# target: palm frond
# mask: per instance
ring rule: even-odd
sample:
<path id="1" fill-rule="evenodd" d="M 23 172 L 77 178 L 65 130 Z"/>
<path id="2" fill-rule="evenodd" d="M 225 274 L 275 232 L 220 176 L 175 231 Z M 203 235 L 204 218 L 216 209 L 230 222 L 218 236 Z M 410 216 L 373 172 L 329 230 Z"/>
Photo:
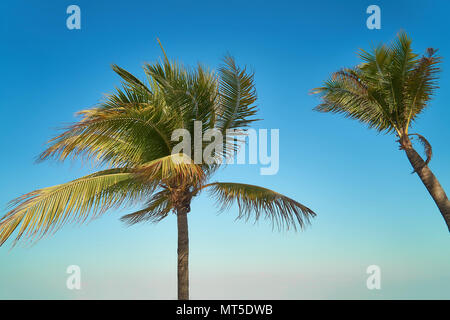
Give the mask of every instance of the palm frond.
<path id="1" fill-rule="evenodd" d="M 323 102 L 313 109 L 320 112 L 328 112 L 342 114 L 346 117 L 357 120 L 368 125 L 370 128 L 374 128 L 379 131 L 391 131 L 395 129 L 389 112 L 382 100 L 377 99 L 376 93 L 367 85 L 361 76 L 361 72 L 357 69 L 349 69 L 347 68 L 332 74 L 332 78 L 325 82 L 323 87 L 313 89 L 312 93 L 320 95 Z"/>
<path id="2" fill-rule="evenodd" d="M 150 184 L 146 185 L 134 179 L 134 175 L 125 169 L 110 169 L 86 176 L 67 183 L 30 192 L 10 202 L 11 209 L 0 221 L 0 246 L 4 243 L 20 225 L 14 244 L 22 238 L 32 241 L 42 238 L 45 234 L 53 233 L 69 222 L 84 223 L 88 218 L 92 219 L 112 208 L 117 208 L 126 203 L 136 203 L 152 193 L 154 186 Z"/>
<path id="3" fill-rule="evenodd" d="M 134 91 L 140 92 L 142 89 L 145 93 L 145 96 L 150 97 L 151 97 L 152 93 L 152 91 L 141 81 L 132 74 L 131 73 L 115 64 L 113 64 L 112 67 L 113 71 L 117 73 L 124 81 L 124 85 L 130 88 Z"/>
<path id="4" fill-rule="evenodd" d="M 255 223 L 262 217 L 271 221 L 273 227 L 280 229 L 288 229 L 292 228 L 296 230 L 298 226 L 303 229 L 315 215 L 312 210 L 296 201 L 274 191 L 259 186 L 236 183 L 222 183 L 216 182 L 206 186 L 210 188 L 212 196 L 216 198 L 221 210 L 229 209 L 235 202 L 238 206 L 239 212 L 237 219 L 244 219 L 247 221 L 253 217 Z"/>
<path id="5" fill-rule="evenodd" d="M 422 57 L 418 61 L 407 77 L 406 82 L 405 89 L 407 97 L 406 109 L 408 124 L 413 121 L 423 110 L 431 99 L 436 89 L 439 89 L 437 82 L 441 70 L 440 65 L 442 61 L 440 57 L 436 55 L 437 50 L 428 47 L 427 53 Z"/>
<path id="6" fill-rule="evenodd" d="M 254 83 L 254 75 L 237 66 L 233 57 L 227 56 L 224 60 L 224 65 L 219 69 L 220 81 L 219 87 L 220 97 L 220 104 L 217 117 L 217 127 L 224 132 L 228 129 L 246 128 L 251 123 L 260 119 L 253 118 L 257 112 L 257 108 L 254 104 L 257 98 Z"/>
<path id="7" fill-rule="evenodd" d="M 177 115 L 168 115 L 163 109 L 153 106 L 148 106 L 144 109 L 136 110 L 122 108 L 88 113 L 89 120 L 83 120 L 67 128 L 63 133 L 49 141 L 47 149 L 39 156 L 39 162 L 52 157 L 63 161 L 69 157 L 92 159 L 100 164 L 113 167 L 118 166 L 133 166 L 170 154 L 172 149 L 171 135 L 173 129 L 178 127 Z"/>
<path id="8" fill-rule="evenodd" d="M 173 208 L 170 198 L 170 191 L 166 189 L 158 192 L 151 196 L 151 200 L 147 202 L 146 206 L 142 209 L 133 213 L 127 214 L 120 219 L 128 225 L 132 225 L 143 222 L 149 222 L 156 223 L 164 219 L 170 212 Z"/>
<path id="9" fill-rule="evenodd" d="M 431 145 L 425 137 L 419 134 L 415 133 L 412 133 L 408 135 L 411 136 L 417 136 L 418 139 L 424 148 L 426 159 L 424 165 L 428 165 L 431 159 L 432 155 L 432 147 Z M 411 172 L 414 173 L 415 171 Z"/>

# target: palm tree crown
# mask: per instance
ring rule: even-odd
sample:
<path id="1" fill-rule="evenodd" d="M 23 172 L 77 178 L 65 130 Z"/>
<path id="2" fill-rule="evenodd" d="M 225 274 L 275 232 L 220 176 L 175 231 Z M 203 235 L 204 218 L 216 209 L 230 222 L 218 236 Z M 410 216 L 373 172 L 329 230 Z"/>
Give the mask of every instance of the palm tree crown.
<path id="1" fill-rule="evenodd" d="M 65 129 L 62 133 L 50 140 L 45 151 L 39 156 L 39 160 L 54 158 L 62 161 L 72 157 L 93 160 L 102 170 L 67 183 L 30 192 L 14 200 L 11 204 L 11 209 L 0 222 L 0 246 L 17 230 L 14 243 L 21 239 L 35 240 L 58 229 L 67 222 L 82 222 L 124 205 L 143 204 L 142 210 L 122 216 L 122 220 L 129 224 L 133 224 L 146 221 L 159 222 L 171 212 L 189 212 L 191 199 L 205 189 L 210 189 L 212 194 L 225 208 L 237 201 L 241 217 L 249 218 L 251 212 L 257 220 L 262 214 L 271 219 L 276 226 L 291 228 L 302 227 L 315 215 L 313 211 L 296 201 L 268 189 L 252 185 L 233 183 L 206 183 L 218 168 L 218 164 L 195 163 L 191 160 L 185 162 L 186 154 L 171 154 L 176 141 L 172 141 L 171 136 L 174 130 L 184 128 L 193 134 L 194 121 L 201 121 L 203 131 L 213 127 L 224 133 L 227 129 L 245 130 L 255 119 L 257 111 L 253 74 L 237 66 L 233 58 L 227 56 L 218 72 L 209 71 L 203 67 L 187 68 L 178 63 L 169 60 L 165 54 L 162 61 L 144 65 L 146 80 L 142 81 L 117 65 L 112 65 L 113 70 L 122 78 L 122 85 L 95 108 L 80 111 L 81 120 Z"/>
<path id="2" fill-rule="evenodd" d="M 355 68 L 346 68 L 334 73 L 330 79 L 324 83 L 324 86 L 314 89 L 313 93 L 319 94 L 324 101 L 315 108 L 317 111 L 339 113 L 367 124 L 370 127 L 382 132 L 394 132 L 400 137 L 408 133 L 409 126 L 425 108 L 437 86 L 436 81 L 439 70 L 440 57 L 435 55 L 436 50 L 430 48 L 424 56 L 420 57 L 412 51 L 410 38 L 404 33 L 400 33 L 397 39 L 391 46 L 385 45 L 378 46 L 371 52 L 361 50 L 359 55 L 363 62 Z"/>
<path id="3" fill-rule="evenodd" d="M 417 133 L 410 133 L 409 129 L 423 110 L 428 106 L 433 94 L 437 88 L 437 82 L 440 69 L 441 58 L 436 55 L 437 50 L 429 48 L 423 57 L 413 53 L 411 46 L 412 41 L 403 31 L 391 45 L 380 45 L 371 51 L 361 50 L 359 54 L 362 63 L 353 68 L 344 68 L 334 73 L 321 87 L 313 89 L 312 93 L 320 95 L 322 102 L 314 109 L 320 112 L 328 112 L 342 114 L 347 117 L 357 120 L 380 132 L 393 133 L 397 136 L 401 151 L 404 150 L 414 170 L 419 176 L 437 205 L 450 231 L 450 203 L 440 183 L 428 167 L 432 153 L 431 145 L 426 138 Z M 426 161 L 414 150 L 411 140 L 413 135 L 425 146 Z"/>

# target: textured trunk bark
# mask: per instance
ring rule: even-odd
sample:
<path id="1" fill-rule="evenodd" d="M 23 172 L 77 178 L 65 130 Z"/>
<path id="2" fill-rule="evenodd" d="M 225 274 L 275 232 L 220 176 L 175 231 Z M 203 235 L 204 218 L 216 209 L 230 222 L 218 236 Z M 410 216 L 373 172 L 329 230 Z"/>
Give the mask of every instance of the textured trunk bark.
<path id="1" fill-rule="evenodd" d="M 408 137 L 401 139 L 401 144 L 402 148 L 405 152 L 414 170 L 418 175 L 435 202 L 441 213 L 447 225 L 448 230 L 450 231 L 450 203 L 444 190 L 435 176 L 426 164 L 422 158 L 415 150 L 412 146 L 412 144 Z"/>
<path id="2" fill-rule="evenodd" d="M 177 275 L 178 283 L 178 300 L 189 300 L 189 270 L 188 266 L 189 248 L 188 229 L 188 225 L 187 216 L 188 210 L 183 208 L 178 210 L 177 211 L 177 217 L 178 239 L 178 271 Z"/>

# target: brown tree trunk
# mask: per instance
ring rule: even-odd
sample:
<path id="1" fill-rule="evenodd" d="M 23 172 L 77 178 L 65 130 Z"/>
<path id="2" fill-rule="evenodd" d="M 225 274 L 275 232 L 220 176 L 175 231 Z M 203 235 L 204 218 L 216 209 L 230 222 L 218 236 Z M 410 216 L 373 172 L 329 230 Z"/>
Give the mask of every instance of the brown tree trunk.
<path id="1" fill-rule="evenodd" d="M 188 264 L 189 250 L 188 227 L 187 215 L 188 211 L 187 208 L 181 208 L 177 210 L 177 217 L 178 239 L 178 271 L 177 275 L 178 283 L 178 300 L 189 300 L 189 271 Z"/>
<path id="2" fill-rule="evenodd" d="M 449 232 L 450 230 L 450 203 L 444 190 L 435 176 L 426 164 L 420 155 L 415 151 L 409 138 L 406 136 L 400 140 L 401 147 L 405 152 L 414 170 L 418 175 L 435 202 L 441 213 L 447 225 Z"/>

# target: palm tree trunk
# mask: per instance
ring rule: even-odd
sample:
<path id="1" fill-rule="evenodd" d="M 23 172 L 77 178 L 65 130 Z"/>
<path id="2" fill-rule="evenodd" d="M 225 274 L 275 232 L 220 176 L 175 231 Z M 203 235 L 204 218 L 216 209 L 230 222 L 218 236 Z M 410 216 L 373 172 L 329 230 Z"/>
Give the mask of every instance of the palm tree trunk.
<path id="1" fill-rule="evenodd" d="M 414 170 L 418 175 L 435 202 L 441 213 L 447 225 L 449 232 L 450 230 L 450 203 L 445 192 L 443 188 L 435 176 L 420 155 L 415 151 L 409 138 L 406 136 L 401 139 L 401 147 L 405 152 Z"/>
<path id="2" fill-rule="evenodd" d="M 178 271 L 177 275 L 178 283 L 178 300 L 189 300 L 189 271 L 188 267 L 189 247 L 188 230 L 188 226 L 187 215 L 188 211 L 185 207 L 177 210 L 177 217 L 178 239 Z"/>

